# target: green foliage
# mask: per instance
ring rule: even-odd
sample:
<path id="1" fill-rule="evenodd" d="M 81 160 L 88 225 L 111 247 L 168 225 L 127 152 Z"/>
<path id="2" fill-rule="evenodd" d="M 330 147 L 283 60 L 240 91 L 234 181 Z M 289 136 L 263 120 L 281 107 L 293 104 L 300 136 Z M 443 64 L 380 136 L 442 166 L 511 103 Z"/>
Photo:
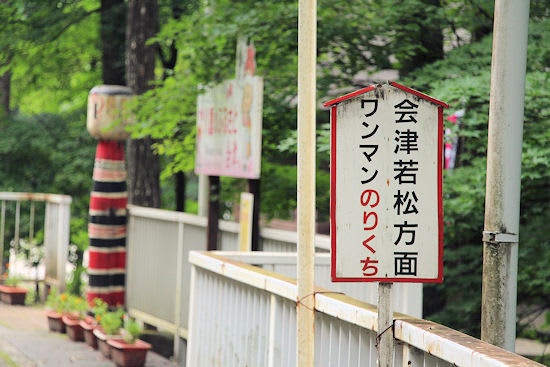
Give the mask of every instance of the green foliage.
<path id="1" fill-rule="evenodd" d="M 65 293 L 59 294 L 57 288 L 51 288 L 46 301 L 46 307 L 58 313 L 59 314 L 63 314 L 69 312 L 69 295 Z"/>
<path id="2" fill-rule="evenodd" d="M 92 302 L 93 306 L 92 311 L 97 321 L 100 321 L 103 316 L 108 310 L 108 304 L 101 299 L 99 298 L 94 298 Z"/>
<path id="3" fill-rule="evenodd" d="M 139 337 L 142 334 L 143 330 L 140 324 L 134 319 L 126 315 L 125 314 L 124 321 L 124 325 L 123 334 L 124 340 L 128 343 L 134 343 Z"/>
<path id="4" fill-rule="evenodd" d="M 122 318 L 125 312 L 121 309 L 117 309 L 117 310 L 104 313 L 100 320 L 100 324 L 103 329 L 107 335 L 114 335 L 118 334 L 120 329 L 122 325 Z"/>
<path id="5" fill-rule="evenodd" d="M 72 111 L 85 106 L 87 94 L 81 93 L 100 81 L 100 63 L 101 57 L 98 45 L 98 34 L 99 18 L 96 12 L 99 8 L 99 0 L 86 0 L 63 2 L 52 0 L 10 0 L 3 3 L 0 12 L 0 20 L 5 20 L 0 31 L 0 60 L 5 59 L 10 61 L 7 67 L 12 71 L 12 105 L 27 113 L 61 112 Z"/>
<path id="6" fill-rule="evenodd" d="M 4 281 L 5 285 L 12 287 L 18 287 L 22 280 L 20 277 L 14 276 L 10 276 Z"/>
<path id="7" fill-rule="evenodd" d="M 20 113 L 11 115 L 2 130 L 2 137 L 0 141 L 0 191 L 39 192 L 64 194 L 72 196 L 71 211 L 71 252 L 70 259 L 75 266 L 78 272 L 82 272 L 82 255 L 88 244 L 87 231 L 87 216 L 90 190 L 92 185 L 93 158 L 96 143 L 89 135 L 85 128 L 84 116 L 80 111 L 61 115 L 47 114 L 30 116 Z M 43 205 L 39 204 L 36 210 L 36 230 L 35 244 L 43 238 Z M 78 274 L 73 277 L 69 291 L 75 294 L 80 294 L 81 282 Z M 28 210 L 22 210 L 21 226 L 25 232 L 28 225 Z M 12 223 L 7 223 L 7 238 L 11 236 Z M 28 250 L 28 255 L 33 255 L 32 248 L 37 246 L 22 246 Z M 27 236 L 26 232 L 20 237 Z"/>
<path id="8" fill-rule="evenodd" d="M 26 293 L 25 300 L 25 305 L 32 305 L 36 303 L 37 301 L 37 297 L 35 289 L 31 289 Z"/>
<path id="9" fill-rule="evenodd" d="M 69 313 L 73 314 L 78 315 L 79 319 L 83 319 L 88 308 L 87 302 L 81 297 L 73 295 L 68 295 L 66 302 L 67 302 L 67 309 Z"/>
<path id="10" fill-rule="evenodd" d="M 445 248 L 444 253 L 445 279 L 441 285 L 429 285 L 424 288 L 424 315 L 433 320 L 474 335 L 479 335 L 481 300 L 482 247 L 481 234 L 483 230 L 488 111 L 489 101 L 491 50 L 492 37 L 488 36 L 478 42 L 452 51 L 446 58 L 416 72 L 402 83 L 428 93 L 451 104 L 450 114 L 459 109 L 466 109 L 466 114 L 459 129 L 445 120 L 446 127 L 451 127 L 460 141 L 458 168 L 444 174 L 444 213 L 445 217 L 444 238 Z M 549 243 L 543 227 L 550 219 L 550 172 L 549 167 L 550 147 L 547 143 L 550 137 L 550 94 L 546 86 L 549 79 L 547 68 L 550 63 L 547 46 L 550 41 L 550 20 L 530 24 L 528 52 L 522 166 L 522 179 L 518 284 L 518 300 L 523 303 L 550 307 L 550 289 L 548 282 L 550 274 L 547 264 L 550 259 L 546 254 Z"/>

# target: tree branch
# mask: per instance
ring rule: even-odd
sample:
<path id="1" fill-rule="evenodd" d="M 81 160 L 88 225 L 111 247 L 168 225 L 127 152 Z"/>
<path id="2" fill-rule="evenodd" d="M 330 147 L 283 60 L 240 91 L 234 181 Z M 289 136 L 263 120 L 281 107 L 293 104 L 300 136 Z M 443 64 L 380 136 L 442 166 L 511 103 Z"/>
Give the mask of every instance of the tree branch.
<path id="1" fill-rule="evenodd" d="M 84 12 L 85 13 L 80 14 L 80 16 L 75 18 L 71 20 L 49 39 L 44 41 L 43 43 L 47 43 L 52 42 L 56 40 L 63 35 L 64 32 L 68 30 L 71 26 L 76 24 L 80 22 L 89 16 L 100 11 L 101 9 L 102 8 L 97 8 L 92 10 Z"/>

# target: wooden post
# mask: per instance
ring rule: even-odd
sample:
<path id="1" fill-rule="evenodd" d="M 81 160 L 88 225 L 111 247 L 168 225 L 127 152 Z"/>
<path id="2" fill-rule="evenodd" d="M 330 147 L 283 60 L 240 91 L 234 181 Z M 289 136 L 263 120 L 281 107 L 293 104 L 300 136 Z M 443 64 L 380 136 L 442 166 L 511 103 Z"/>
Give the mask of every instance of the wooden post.
<path id="1" fill-rule="evenodd" d="M 218 230 L 219 205 L 220 185 L 220 180 L 219 176 L 209 176 L 209 188 L 208 213 L 207 236 L 207 250 L 210 251 L 217 250 Z"/>
<path id="2" fill-rule="evenodd" d="M 186 181 L 185 172 L 180 171 L 175 174 L 175 183 L 176 205 L 176 211 L 183 212 L 185 211 L 185 201 L 186 197 L 185 193 L 186 187 Z"/>
<path id="3" fill-rule="evenodd" d="M 393 354 L 394 350 L 393 341 L 393 318 L 392 295 L 392 289 L 393 283 L 384 283 L 380 282 L 378 288 L 378 321 L 377 342 L 379 367 L 393 367 Z"/>
<path id="4" fill-rule="evenodd" d="M 298 234 L 297 243 L 298 263 L 297 286 L 298 290 L 297 315 L 297 367 L 314 367 L 315 312 L 314 277 L 314 260 L 315 214 L 315 167 L 316 109 L 316 44 L 317 4 L 316 0 L 299 0 L 298 30 L 298 158 L 297 193 L 298 221 Z"/>
<path id="5" fill-rule="evenodd" d="M 251 251 L 261 251 L 259 240 L 259 229 L 260 229 L 259 225 L 260 205 L 261 196 L 260 183 L 260 179 L 248 179 L 248 192 L 253 194 L 254 198 L 252 212 L 252 240 Z"/>

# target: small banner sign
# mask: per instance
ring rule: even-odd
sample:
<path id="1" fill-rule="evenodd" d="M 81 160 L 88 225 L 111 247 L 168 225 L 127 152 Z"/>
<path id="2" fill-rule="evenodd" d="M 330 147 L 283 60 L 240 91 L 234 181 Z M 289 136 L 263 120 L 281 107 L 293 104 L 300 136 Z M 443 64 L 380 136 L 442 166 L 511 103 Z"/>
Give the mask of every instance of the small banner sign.
<path id="1" fill-rule="evenodd" d="M 336 282 L 443 282 L 443 223 L 442 200 L 443 134 L 443 108 L 448 106 L 444 103 L 419 92 L 393 82 L 387 84 L 368 87 L 324 104 L 331 107 L 331 236 L 332 280 Z"/>
<path id="2" fill-rule="evenodd" d="M 197 130 L 195 168 L 195 173 L 213 176 L 226 176 L 240 178 L 256 179 L 260 177 L 261 163 L 263 87 L 263 78 L 255 75 L 255 51 L 252 44 L 247 45 L 240 39 L 237 49 L 236 79 L 226 81 L 209 89 L 198 97 L 197 108 Z"/>

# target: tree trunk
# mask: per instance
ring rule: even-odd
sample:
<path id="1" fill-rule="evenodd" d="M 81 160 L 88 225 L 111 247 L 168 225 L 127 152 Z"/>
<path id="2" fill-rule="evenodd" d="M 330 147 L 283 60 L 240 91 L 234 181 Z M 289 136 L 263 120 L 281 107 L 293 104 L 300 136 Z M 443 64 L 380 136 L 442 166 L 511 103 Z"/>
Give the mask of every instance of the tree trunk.
<path id="1" fill-rule="evenodd" d="M 8 70 L 1 74 L 0 75 L 0 117 L 10 114 L 10 103 L 11 81 L 11 72 L 12 71 Z M 0 64 L 0 68 L 6 66 L 10 61 L 4 64 Z"/>
<path id="2" fill-rule="evenodd" d="M 128 203 L 132 204 L 150 207 L 160 207 L 160 193 L 159 180 L 160 168 L 158 156 L 153 153 L 151 149 L 152 139 L 148 138 L 136 140 L 128 138 L 127 145 L 128 177 L 129 181 Z"/>
<path id="3" fill-rule="evenodd" d="M 126 16 L 127 8 L 124 0 L 101 0 L 101 11 L 100 15 L 101 21 L 100 33 L 101 37 L 102 53 L 102 78 L 104 84 L 125 85 L 125 46 L 126 24 Z"/>
<path id="4" fill-rule="evenodd" d="M 150 89 L 150 84 L 154 79 L 155 55 L 156 57 L 157 44 L 146 45 L 147 40 L 156 35 L 158 28 L 158 6 L 156 0 L 128 0 L 128 7 L 127 41 L 126 45 L 127 59 L 127 81 L 128 85 L 137 94 L 141 94 Z"/>
<path id="5" fill-rule="evenodd" d="M 141 94 L 151 88 L 151 83 L 154 79 L 155 58 L 157 51 L 157 45 L 146 45 L 147 40 L 155 35 L 158 29 L 158 6 L 156 0 L 128 0 L 128 16 L 126 46 L 127 85 L 137 94 Z M 146 138 L 137 140 L 129 139 L 127 146 L 129 189 L 128 196 L 129 203 L 143 206 L 160 207 L 159 162 L 158 157 L 151 151 L 152 138 Z"/>

